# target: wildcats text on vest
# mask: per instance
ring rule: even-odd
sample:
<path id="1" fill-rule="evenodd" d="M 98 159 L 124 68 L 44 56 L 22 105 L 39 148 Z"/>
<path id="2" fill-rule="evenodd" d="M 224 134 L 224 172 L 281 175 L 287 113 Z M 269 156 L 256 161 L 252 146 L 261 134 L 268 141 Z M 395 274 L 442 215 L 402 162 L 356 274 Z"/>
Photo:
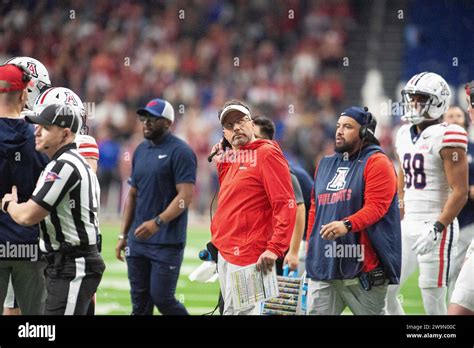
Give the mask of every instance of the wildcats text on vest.
<path id="1" fill-rule="evenodd" d="M 345 189 L 346 183 L 346 178 L 349 171 L 349 167 L 339 167 L 336 171 L 335 175 L 329 182 L 326 188 L 327 191 L 336 191 L 331 193 L 322 193 L 318 195 L 318 205 L 336 204 L 336 203 L 351 200 L 352 189 Z"/>

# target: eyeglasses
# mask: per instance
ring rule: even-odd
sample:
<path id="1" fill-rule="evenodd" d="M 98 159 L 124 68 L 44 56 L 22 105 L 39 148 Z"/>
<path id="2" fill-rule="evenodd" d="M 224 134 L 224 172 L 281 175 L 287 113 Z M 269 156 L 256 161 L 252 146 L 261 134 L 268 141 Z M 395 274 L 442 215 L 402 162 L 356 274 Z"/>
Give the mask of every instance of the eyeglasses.
<path id="1" fill-rule="evenodd" d="M 236 124 L 240 127 L 242 127 L 248 122 L 252 120 L 246 116 L 247 117 L 240 118 L 239 120 L 232 122 L 228 122 L 223 125 L 224 128 L 229 131 L 234 129 L 235 124 Z"/>
<path id="2" fill-rule="evenodd" d="M 159 117 L 148 116 L 140 115 L 139 117 L 139 121 L 143 123 L 147 122 L 147 121 L 152 124 L 154 124 L 158 121 Z"/>

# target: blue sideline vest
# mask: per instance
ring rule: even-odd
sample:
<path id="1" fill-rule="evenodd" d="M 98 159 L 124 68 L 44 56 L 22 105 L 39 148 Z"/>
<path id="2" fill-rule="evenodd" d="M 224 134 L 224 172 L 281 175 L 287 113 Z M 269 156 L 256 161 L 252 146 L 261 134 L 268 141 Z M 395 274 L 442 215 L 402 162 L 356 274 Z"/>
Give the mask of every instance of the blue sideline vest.
<path id="1" fill-rule="evenodd" d="M 350 279 L 359 276 L 363 266 L 363 261 L 360 256 L 344 254 L 344 257 L 335 256 L 334 250 L 342 250 L 343 246 L 355 246 L 360 245 L 360 232 L 350 232 L 334 241 L 323 240 L 319 233 L 322 225 L 335 221 L 339 221 L 363 208 L 365 187 L 364 172 L 368 158 L 376 152 L 384 152 L 378 145 L 370 145 L 362 149 L 360 156 L 356 154 L 345 160 L 342 154 L 337 154 L 323 158 L 318 167 L 315 184 L 316 217 L 309 242 L 306 268 L 309 278 L 316 280 Z M 390 285 L 399 283 L 401 264 L 401 238 L 400 215 L 398 204 L 398 197 L 396 193 L 387 212 L 377 223 L 367 228 L 369 239 L 389 279 Z M 351 249 L 347 247 L 343 250 Z"/>

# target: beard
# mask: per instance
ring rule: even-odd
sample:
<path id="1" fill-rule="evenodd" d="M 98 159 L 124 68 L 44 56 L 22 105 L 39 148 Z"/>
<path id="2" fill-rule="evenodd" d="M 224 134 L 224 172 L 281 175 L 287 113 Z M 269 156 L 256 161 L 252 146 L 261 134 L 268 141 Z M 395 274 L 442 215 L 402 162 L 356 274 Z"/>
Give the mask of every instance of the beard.
<path id="1" fill-rule="evenodd" d="M 357 142 L 354 142 L 350 143 L 346 141 L 342 141 L 344 142 L 340 145 L 335 145 L 335 151 L 338 153 L 347 153 L 351 154 L 354 150 L 356 148 Z"/>

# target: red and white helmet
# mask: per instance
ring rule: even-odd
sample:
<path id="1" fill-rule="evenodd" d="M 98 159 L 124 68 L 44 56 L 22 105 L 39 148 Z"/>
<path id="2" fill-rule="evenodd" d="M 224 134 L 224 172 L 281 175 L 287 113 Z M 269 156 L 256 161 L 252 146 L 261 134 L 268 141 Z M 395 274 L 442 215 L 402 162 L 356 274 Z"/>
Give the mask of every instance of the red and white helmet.
<path id="1" fill-rule="evenodd" d="M 448 110 L 451 96 L 451 92 L 448 83 L 438 74 L 430 72 L 423 72 L 412 77 L 405 86 L 402 91 L 402 94 L 405 110 L 402 120 L 406 120 L 413 124 L 418 124 L 427 119 L 438 119 Z M 423 103 L 421 111 L 414 106 L 412 95 L 423 95 L 428 99 Z"/>
<path id="2" fill-rule="evenodd" d="M 26 109 L 32 110 L 36 98 L 48 88 L 51 87 L 51 83 L 48 72 L 45 66 L 39 61 L 33 58 L 29 57 L 13 57 L 5 62 L 4 64 L 13 64 L 20 65 L 26 68 L 30 73 L 32 78 L 30 83 L 27 88 L 28 95 L 28 99 L 26 105 Z"/>
<path id="3" fill-rule="evenodd" d="M 36 99 L 33 106 L 33 111 L 37 113 L 41 112 L 44 107 L 51 104 L 64 104 L 70 106 L 75 110 L 77 110 L 77 114 L 80 115 L 80 120 L 77 120 L 81 123 L 80 132 L 82 134 L 87 133 L 86 130 L 87 127 L 85 122 L 86 120 L 86 111 L 83 103 L 77 94 L 71 90 L 67 88 L 61 87 L 51 87 L 46 90 L 40 95 Z"/>

